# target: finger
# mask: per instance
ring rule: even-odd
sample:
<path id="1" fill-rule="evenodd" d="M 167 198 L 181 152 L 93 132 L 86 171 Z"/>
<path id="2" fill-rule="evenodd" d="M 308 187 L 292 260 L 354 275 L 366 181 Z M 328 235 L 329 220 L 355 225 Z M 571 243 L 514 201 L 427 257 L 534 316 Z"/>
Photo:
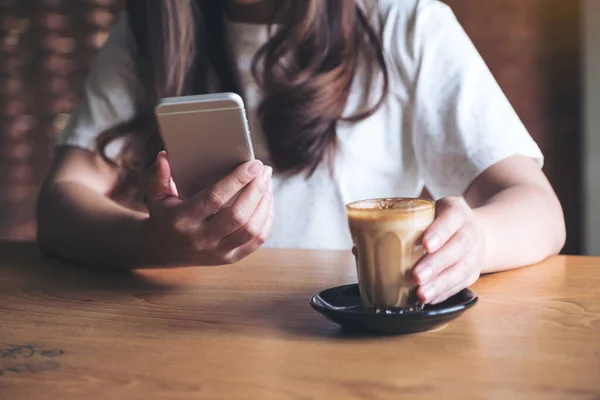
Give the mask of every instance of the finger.
<path id="1" fill-rule="evenodd" d="M 209 188 L 202 191 L 185 202 L 188 212 L 195 214 L 197 218 L 202 220 L 214 214 L 227 205 L 232 199 L 238 193 L 258 176 L 263 170 L 263 163 L 257 160 L 243 164 L 237 168 L 230 174 Z"/>
<path id="2" fill-rule="evenodd" d="M 233 251 L 249 243 L 254 242 L 258 247 L 264 243 L 267 238 L 263 236 L 265 232 L 264 228 L 267 223 L 269 217 L 271 205 L 273 197 L 270 193 L 266 193 L 261 200 L 250 220 L 243 226 L 234 232 L 222 239 L 219 245 L 222 251 L 227 252 Z"/>
<path id="3" fill-rule="evenodd" d="M 435 252 L 427 255 L 418 263 L 414 270 L 414 278 L 420 285 L 424 285 L 434 279 L 446 269 L 456 263 L 465 256 L 472 246 L 474 239 L 474 230 L 469 229 L 467 224 L 460 229 L 446 242 L 444 246 Z"/>
<path id="4" fill-rule="evenodd" d="M 147 200 L 150 202 L 154 202 L 162 200 L 169 197 L 178 197 L 176 188 L 171 176 L 171 169 L 167 157 L 166 152 L 162 151 L 158 153 L 153 172 L 149 180 L 147 190 Z"/>
<path id="5" fill-rule="evenodd" d="M 479 274 L 473 273 L 466 283 L 460 282 L 462 283 L 456 285 L 440 295 L 438 295 L 435 299 L 430 302 L 430 304 L 439 304 L 449 299 L 460 292 L 462 290 L 474 284 L 479 278 Z"/>
<path id="6" fill-rule="evenodd" d="M 236 256 L 238 259 L 242 259 L 253 253 L 265 243 L 269 236 L 273 225 L 275 213 L 274 206 L 274 201 L 271 201 L 271 205 L 269 215 L 261 233 L 259 240 L 255 240 L 248 243 L 240 247 L 236 251 Z"/>
<path id="7" fill-rule="evenodd" d="M 463 259 L 441 273 L 432 281 L 424 285 L 419 286 L 417 290 L 417 295 L 422 302 L 430 304 L 434 301 L 440 302 L 445 300 L 459 291 L 472 284 L 472 278 L 475 274 L 474 269 L 469 266 L 469 261 Z"/>
<path id="8" fill-rule="evenodd" d="M 232 206 L 221 210 L 207 220 L 205 226 L 206 232 L 214 238 L 219 240 L 247 225 L 257 210 L 258 205 L 269 191 L 269 183 L 272 179 L 272 167 L 265 167 L 259 178 L 254 179 L 249 185 L 244 188 Z"/>
<path id="9" fill-rule="evenodd" d="M 423 237 L 423 244 L 427 253 L 433 253 L 442 247 L 466 222 L 466 218 L 459 205 L 458 200 L 444 199 L 439 202 L 438 214 L 435 220 L 426 231 Z"/>

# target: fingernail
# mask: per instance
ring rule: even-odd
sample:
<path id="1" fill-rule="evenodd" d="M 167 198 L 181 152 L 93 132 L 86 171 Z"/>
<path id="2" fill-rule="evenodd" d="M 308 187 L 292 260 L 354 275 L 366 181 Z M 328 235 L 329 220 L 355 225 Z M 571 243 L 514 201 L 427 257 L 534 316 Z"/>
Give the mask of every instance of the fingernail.
<path id="1" fill-rule="evenodd" d="M 437 292 L 434 286 L 426 286 L 421 289 L 421 293 L 427 303 L 435 299 L 435 297 L 437 294 Z"/>
<path id="2" fill-rule="evenodd" d="M 273 193 L 273 181 L 271 178 L 268 183 L 268 191 L 271 193 Z"/>
<path id="3" fill-rule="evenodd" d="M 261 175 L 261 179 L 266 183 L 267 183 L 268 185 L 271 180 L 273 170 L 271 167 L 267 166 L 265 166 L 262 171 Z"/>
<path id="4" fill-rule="evenodd" d="M 436 233 L 435 233 L 428 235 L 425 239 L 425 244 L 426 250 L 430 253 L 437 251 L 441 245 L 441 240 L 440 236 Z"/>
<path id="5" fill-rule="evenodd" d="M 262 162 L 258 161 L 253 161 L 249 166 L 247 171 L 249 175 L 253 177 L 258 175 L 263 170 L 263 166 Z"/>
<path id="6" fill-rule="evenodd" d="M 432 267 L 425 265 L 427 266 L 422 266 L 417 268 L 415 272 L 417 276 L 419 283 L 424 283 L 428 281 L 431 277 L 433 274 L 433 268 L 430 268 Z"/>

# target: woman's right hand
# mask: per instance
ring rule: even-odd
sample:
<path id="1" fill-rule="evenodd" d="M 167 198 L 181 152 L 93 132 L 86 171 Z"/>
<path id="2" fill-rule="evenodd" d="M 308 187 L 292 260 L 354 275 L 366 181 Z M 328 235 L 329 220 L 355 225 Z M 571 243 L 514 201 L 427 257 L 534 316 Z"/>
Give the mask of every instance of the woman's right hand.
<path id="1" fill-rule="evenodd" d="M 229 175 L 212 186 L 185 200 L 179 199 L 176 187 L 172 179 L 170 165 L 165 152 L 160 152 L 157 158 L 154 173 L 149 182 L 147 193 L 147 199 L 149 214 L 145 229 L 150 241 L 150 245 L 156 252 L 155 258 L 159 265 L 178 266 L 195 265 L 202 266 L 223 265 L 237 262 L 257 250 L 268 238 L 274 218 L 272 168 L 264 165 L 259 161 L 248 162 L 242 165 Z M 230 207 L 226 206 L 239 192 L 239 196 Z"/>

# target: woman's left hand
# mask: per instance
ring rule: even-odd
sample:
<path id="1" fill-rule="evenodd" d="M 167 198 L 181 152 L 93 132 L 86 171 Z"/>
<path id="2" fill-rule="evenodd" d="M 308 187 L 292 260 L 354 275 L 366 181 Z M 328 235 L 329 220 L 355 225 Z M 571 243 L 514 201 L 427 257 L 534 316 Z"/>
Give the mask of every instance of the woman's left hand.
<path id="1" fill-rule="evenodd" d="M 427 253 L 414 269 L 414 277 L 419 286 L 417 294 L 422 302 L 429 304 L 437 304 L 442 302 L 477 281 L 480 275 L 486 252 L 486 248 L 481 221 L 479 220 L 475 211 L 471 209 L 464 199 L 455 197 L 446 197 L 437 202 L 437 216 L 434 222 L 424 234 L 423 244 Z"/>

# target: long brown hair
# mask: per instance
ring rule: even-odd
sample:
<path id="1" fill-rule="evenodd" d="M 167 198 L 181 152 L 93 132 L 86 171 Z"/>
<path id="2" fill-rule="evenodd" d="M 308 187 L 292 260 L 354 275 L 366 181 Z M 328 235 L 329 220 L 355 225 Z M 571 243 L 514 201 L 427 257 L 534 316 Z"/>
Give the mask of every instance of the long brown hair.
<path id="1" fill-rule="evenodd" d="M 260 48 L 254 59 L 252 71 L 263 92 L 263 100 L 258 110 L 273 165 L 279 172 L 295 173 L 302 171 L 312 173 L 336 146 L 336 128 L 339 121 L 357 122 L 372 115 L 384 102 L 388 92 L 389 78 L 379 34 L 370 23 L 366 11 L 354 0 L 277 0 L 274 18 L 282 23 L 270 29 L 270 40 Z M 153 106 L 159 98 L 204 93 L 214 90 L 235 92 L 244 95 L 226 28 L 223 0 L 128 0 L 127 8 L 130 27 L 135 40 L 139 75 L 148 92 L 149 106 Z M 122 153 L 122 164 L 127 176 L 149 167 L 162 146 L 152 108 L 132 119 L 101 134 L 97 142 L 101 154 L 106 155 L 106 146 L 115 139 L 126 137 L 126 145 Z M 343 116 L 350 91 L 361 62 L 367 62 L 371 74 L 383 76 L 381 95 L 377 102 L 349 116 Z M 210 71 L 216 72 L 217 85 L 210 86 Z"/>

